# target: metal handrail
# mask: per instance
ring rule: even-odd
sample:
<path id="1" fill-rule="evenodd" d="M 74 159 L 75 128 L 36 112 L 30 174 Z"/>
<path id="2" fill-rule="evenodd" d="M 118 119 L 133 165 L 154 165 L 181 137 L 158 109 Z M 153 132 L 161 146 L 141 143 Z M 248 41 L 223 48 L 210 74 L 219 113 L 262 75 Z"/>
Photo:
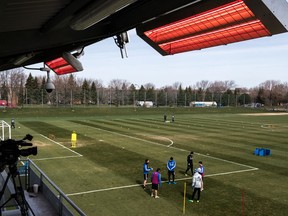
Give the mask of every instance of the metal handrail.
<path id="1" fill-rule="evenodd" d="M 32 164 L 34 168 L 38 171 L 40 175 L 39 179 L 40 179 L 41 184 L 43 183 L 43 179 L 44 179 L 58 192 L 59 196 L 57 196 L 60 204 L 60 209 L 64 206 L 63 201 L 63 197 L 71 207 L 81 216 L 86 216 L 86 215 L 73 201 L 68 198 L 58 186 L 44 173 L 32 160 L 28 159 L 29 166 L 31 169 L 30 164 Z"/>

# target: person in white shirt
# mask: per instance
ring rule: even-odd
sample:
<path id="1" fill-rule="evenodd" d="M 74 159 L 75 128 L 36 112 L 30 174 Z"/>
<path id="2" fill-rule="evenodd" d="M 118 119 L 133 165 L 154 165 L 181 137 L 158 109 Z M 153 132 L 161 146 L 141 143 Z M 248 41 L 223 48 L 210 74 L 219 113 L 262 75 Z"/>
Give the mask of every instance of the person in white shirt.
<path id="1" fill-rule="evenodd" d="M 197 202 L 201 201 L 200 200 L 200 196 L 202 184 L 202 181 L 201 168 L 199 168 L 195 170 L 195 173 L 192 178 L 192 183 L 193 193 L 191 198 L 192 199 L 187 201 L 192 202 L 193 202 L 194 198 L 197 192 L 198 197 L 197 195 Z"/>

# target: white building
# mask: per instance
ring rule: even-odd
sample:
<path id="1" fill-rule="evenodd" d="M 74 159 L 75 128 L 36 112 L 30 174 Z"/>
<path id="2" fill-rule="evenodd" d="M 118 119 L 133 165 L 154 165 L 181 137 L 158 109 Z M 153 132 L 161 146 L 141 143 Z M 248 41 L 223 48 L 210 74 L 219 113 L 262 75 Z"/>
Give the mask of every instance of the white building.
<path id="1" fill-rule="evenodd" d="M 146 107 L 153 107 L 153 105 L 154 105 L 152 101 L 137 101 L 136 104 L 137 106 Z"/>
<path id="2" fill-rule="evenodd" d="M 192 101 L 194 102 L 190 102 L 190 106 L 195 107 L 216 107 L 217 105 L 218 104 L 214 101 Z"/>

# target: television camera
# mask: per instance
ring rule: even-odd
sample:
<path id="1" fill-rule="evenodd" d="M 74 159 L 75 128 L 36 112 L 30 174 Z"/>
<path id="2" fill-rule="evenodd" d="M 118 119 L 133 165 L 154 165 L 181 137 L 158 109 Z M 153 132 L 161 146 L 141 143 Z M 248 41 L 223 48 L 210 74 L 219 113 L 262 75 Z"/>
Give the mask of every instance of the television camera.
<path id="1" fill-rule="evenodd" d="M 3 182 L 3 186 L 0 192 L 0 201 L 4 196 L 5 192 L 5 188 L 7 187 L 10 177 L 14 187 L 14 193 L 11 193 L 10 198 L 5 201 L 6 202 L 1 203 L 0 210 L 0 215 L 2 215 L 2 210 L 5 206 L 10 200 L 14 199 L 20 208 L 21 214 L 23 216 L 29 216 L 29 208 L 31 213 L 35 216 L 34 212 L 33 212 L 25 198 L 24 192 L 21 181 L 19 173 L 17 169 L 17 163 L 20 156 L 24 156 L 35 155 L 37 154 L 37 147 L 33 147 L 27 148 L 22 149 L 22 147 L 28 146 L 32 146 L 32 143 L 27 143 L 25 140 L 31 141 L 34 137 L 28 134 L 21 140 L 17 140 L 9 139 L 4 141 L 0 141 L 0 172 L 3 172 L 8 165 L 7 178 Z M 18 176 L 18 181 L 15 180 Z M 2 181 L 1 184 L 2 186 Z"/>
<path id="2" fill-rule="evenodd" d="M 33 138 L 34 137 L 29 134 L 27 134 L 22 140 L 6 139 L 8 140 L 0 141 L 0 172 L 4 171 L 7 165 L 10 168 L 16 166 L 19 157 L 22 156 L 36 155 L 37 153 L 37 147 L 26 148 L 22 149 L 22 147 L 28 146 L 32 146 L 34 144 L 30 143 L 28 143 L 24 140 L 29 140 L 30 142 Z"/>

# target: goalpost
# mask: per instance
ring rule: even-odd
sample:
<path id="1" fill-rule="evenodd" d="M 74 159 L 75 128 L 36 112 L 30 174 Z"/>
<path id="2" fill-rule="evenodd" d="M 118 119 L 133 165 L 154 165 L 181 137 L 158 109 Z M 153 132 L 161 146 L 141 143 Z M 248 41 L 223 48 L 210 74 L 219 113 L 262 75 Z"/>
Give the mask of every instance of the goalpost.
<path id="1" fill-rule="evenodd" d="M 6 139 L 11 139 L 11 127 L 8 123 L 3 120 L 1 120 L 1 125 L 0 123 L 1 129 L 0 140 L 4 141 Z"/>

